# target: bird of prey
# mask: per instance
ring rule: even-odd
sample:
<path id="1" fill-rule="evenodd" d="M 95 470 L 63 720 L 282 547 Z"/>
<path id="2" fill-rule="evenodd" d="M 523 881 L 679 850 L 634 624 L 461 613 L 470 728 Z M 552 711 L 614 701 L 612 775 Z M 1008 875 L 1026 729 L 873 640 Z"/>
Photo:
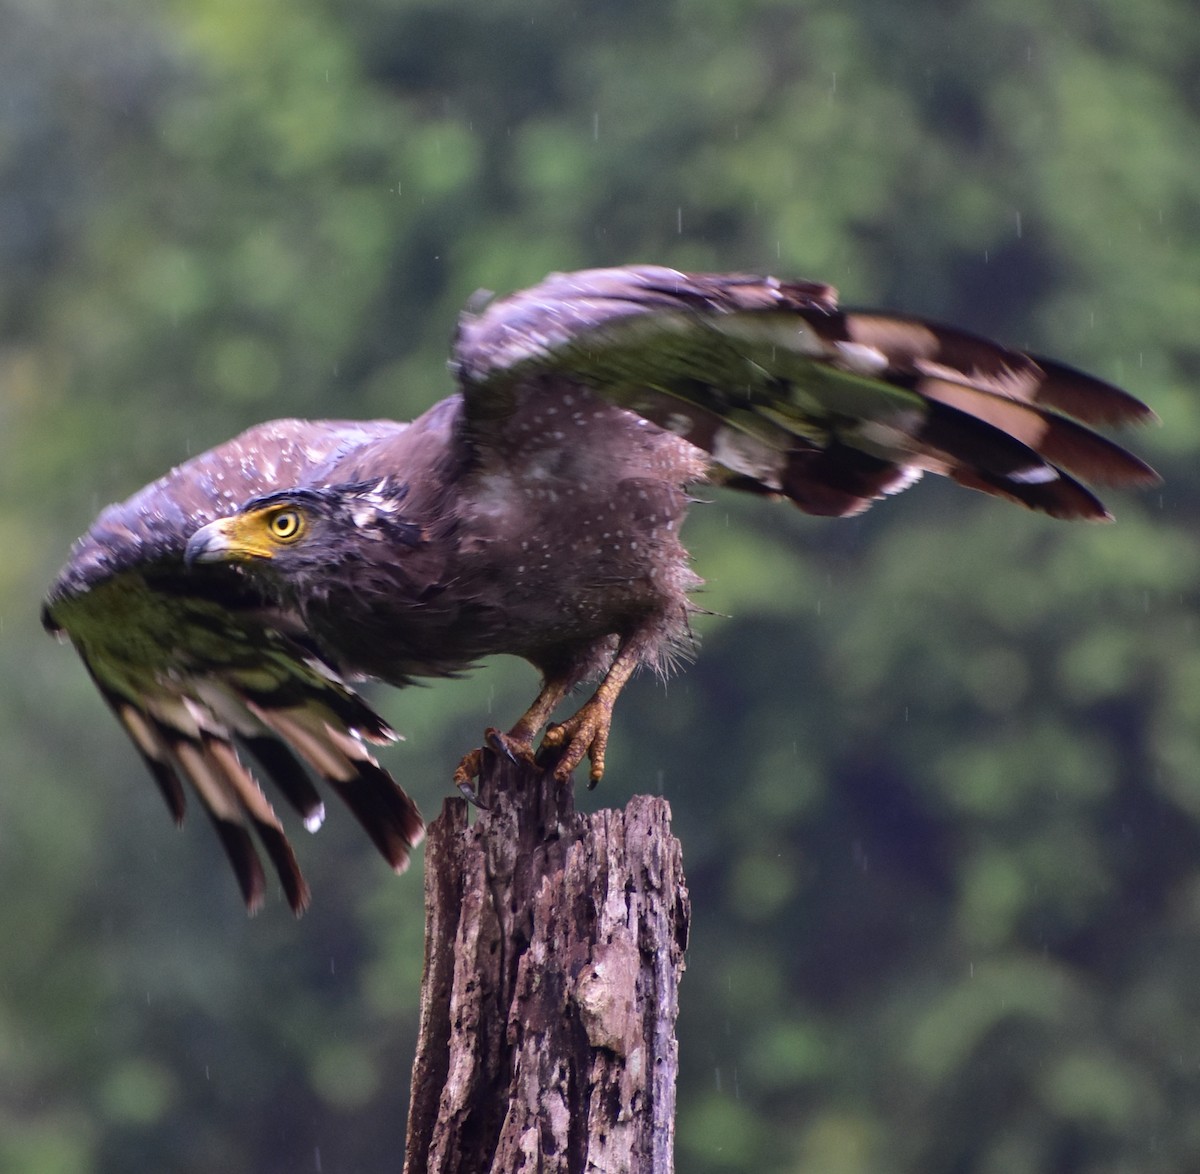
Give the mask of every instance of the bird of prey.
<path id="1" fill-rule="evenodd" d="M 457 673 L 494 653 L 518 654 L 542 673 L 542 690 L 507 733 L 488 731 L 492 746 L 528 759 L 540 732 L 554 774 L 563 781 L 588 757 L 592 783 L 601 778 L 614 701 L 638 666 L 665 667 L 690 645 L 689 594 L 698 584 L 679 534 L 692 486 L 705 482 L 791 501 L 810 515 L 850 516 L 930 472 L 1063 519 L 1108 519 L 1107 510 L 1083 483 L 1142 487 L 1157 480 L 1149 466 L 1090 427 L 1141 421 L 1153 413 L 1125 391 L 1069 368 L 915 317 L 840 309 L 834 288 L 820 283 L 641 266 L 566 273 L 462 315 L 451 363 L 458 389 L 411 423 L 281 420 L 262 424 L 190 460 L 97 517 L 51 588 L 43 613 L 47 629 L 68 636 L 180 821 L 188 781 L 214 823 L 251 911 L 261 903 L 266 880 L 249 829 L 266 850 L 295 912 L 310 900 L 289 840 L 254 772 L 269 778 L 312 831 L 325 814 L 314 776 L 345 801 L 393 868 L 402 869 L 424 830 L 418 811 L 368 749 L 395 736 L 352 687 L 369 678 L 397 685 Z M 589 678 L 600 684 L 572 717 L 548 725 L 563 697 Z M 478 750 L 459 763 L 455 781 L 467 787 L 481 765 Z"/>

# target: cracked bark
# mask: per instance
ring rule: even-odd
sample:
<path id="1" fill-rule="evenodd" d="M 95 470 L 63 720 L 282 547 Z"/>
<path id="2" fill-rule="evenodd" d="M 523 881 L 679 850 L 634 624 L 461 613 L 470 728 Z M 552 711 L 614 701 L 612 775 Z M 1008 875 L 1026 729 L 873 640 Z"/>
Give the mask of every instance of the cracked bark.
<path id="1" fill-rule="evenodd" d="M 689 906 L 678 843 L 670 833 L 668 803 L 638 796 L 622 811 L 605 810 L 586 817 L 574 812 L 572 788 L 556 786 L 548 773 L 486 753 L 478 788 L 482 808 L 469 826 L 466 801 L 452 798 L 431 826 L 426 857 L 426 937 L 418 1048 L 414 1063 L 405 1174 L 585 1174 L 669 1174 L 673 1167 L 677 992 L 688 928 Z"/>

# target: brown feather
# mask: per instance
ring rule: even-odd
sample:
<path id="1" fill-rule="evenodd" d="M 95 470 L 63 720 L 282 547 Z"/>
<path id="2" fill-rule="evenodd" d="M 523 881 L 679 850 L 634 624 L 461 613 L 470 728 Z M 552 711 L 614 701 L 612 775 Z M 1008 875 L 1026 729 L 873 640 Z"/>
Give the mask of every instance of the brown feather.
<path id="1" fill-rule="evenodd" d="M 262 709 L 252 704 L 251 708 L 261 720 L 293 746 L 315 772 L 329 784 L 357 818 L 394 870 L 400 872 L 407 868 L 411 849 L 424 838 L 424 825 L 416 806 L 359 742 L 337 730 L 314 711 L 303 709 Z"/>
<path id="2" fill-rule="evenodd" d="M 1157 476 L 1147 464 L 1115 443 L 1071 420 L 1027 403 L 959 382 L 926 377 L 918 380 L 914 386 L 920 394 L 957 409 L 997 428 L 1021 442 L 1051 463 L 1094 483 L 1113 485 L 1147 486 L 1157 482 Z"/>
<path id="3" fill-rule="evenodd" d="M 956 374 L 972 382 L 991 382 L 1012 398 L 1061 411 L 1086 424 L 1115 425 L 1145 422 L 1156 418 L 1146 405 L 1118 387 L 1062 364 L 1006 348 L 984 338 L 945 325 L 892 314 L 869 312 L 847 312 L 844 316 L 845 336 L 853 341 L 880 349 L 894 369 L 944 377 Z"/>

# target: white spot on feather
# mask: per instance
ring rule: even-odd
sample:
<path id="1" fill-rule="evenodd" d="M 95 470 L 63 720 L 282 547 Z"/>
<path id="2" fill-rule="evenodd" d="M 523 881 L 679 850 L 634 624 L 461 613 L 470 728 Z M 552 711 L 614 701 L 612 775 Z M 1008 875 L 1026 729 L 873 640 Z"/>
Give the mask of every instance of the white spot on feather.
<path id="1" fill-rule="evenodd" d="M 907 489 L 920 480 L 925 470 L 920 467 L 909 465 L 899 466 L 897 471 L 900 475 L 897 480 L 885 487 L 884 492 L 887 495 L 897 494 Z"/>
<path id="2" fill-rule="evenodd" d="M 834 345 L 840 361 L 839 365 L 846 370 L 862 375 L 875 376 L 885 371 L 888 366 L 887 356 L 877 348 L 863 343 L 844 341 L 837 341 Z"/>
<path id="3" fill-rule="evenodd" d="M 1060 473 L 1050 465 L 1038 465 L 1009 474 L 1010 480 L 1018 483 L 1035 485 L 1048 483 L 1059 479 Z"/>

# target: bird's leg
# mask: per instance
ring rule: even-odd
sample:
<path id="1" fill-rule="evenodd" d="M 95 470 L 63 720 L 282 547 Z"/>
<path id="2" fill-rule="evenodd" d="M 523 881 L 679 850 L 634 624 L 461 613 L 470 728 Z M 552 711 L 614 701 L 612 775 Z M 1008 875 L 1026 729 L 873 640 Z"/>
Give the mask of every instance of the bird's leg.
<path id="1" fill-rule="evenodd" d="M 549 727 L 543 739 L 542 748 L 563 749 L 554 768 L 554 777 L 564 783 L 585 756 L 591 761 L 589 787 L 594 787 L 604 775 L 606 749 L 615 701 L 642 659 L 650 629 L 624 640 L 603 679 L 593 695 L 576 713 L 562 722 Z M 575 675 L 564 673 L 547 678 L 534 702 L 506 734 L 492 727 L 484 733 L 489 746 L 513 760 L 534 761 L 533 740 L 576 680 Z M 476 802 L 473 782 L 480 774 L 483 750 L 477 748 L 464 756 L 454 773 L 453 782 L 472 802 Z"/>
<path id="2" fill-rule="evenodd" d="M 645 642 L 636 635 L 623 642 L 609 669 L 594 694 L 573 716 L 548 728 L 543 740 L 543 746 L 552 748 L 563 747 L 563 753 L 554 768 L 555 779 L 565 782 L 586 755 L 590 761 L 589 789 L 602 779 L 605 767 L 605 755 L 615 701 L 642 659 Z"/>
<path id="3" fill-rule="evenodd" d="M 514 760 L 534 761 L 533 740 L 572 685 L 573 678 L 567 674 L 547 678 L 534 702 L 507 733 L 491 728 L 484 733 L 489 745 Z M 463 757 L 454 773 L 453 782 L 468 798 L 474 801 L 472 781 L 479 776 L 482 763 L 482 749 L 476 748 Z"/>
<path id="4" fill-rule="evenodd" d="M 488 740 L 513 758 L 520 758 L 533 762 L 532 742 L 537 733 L 547 722 L 550 716 L 572 686 L 573 678 L 569 675 L 560 675 L 547 679 L 533 703 L 506 734 L 496 730 L 488 731 Z"/>

